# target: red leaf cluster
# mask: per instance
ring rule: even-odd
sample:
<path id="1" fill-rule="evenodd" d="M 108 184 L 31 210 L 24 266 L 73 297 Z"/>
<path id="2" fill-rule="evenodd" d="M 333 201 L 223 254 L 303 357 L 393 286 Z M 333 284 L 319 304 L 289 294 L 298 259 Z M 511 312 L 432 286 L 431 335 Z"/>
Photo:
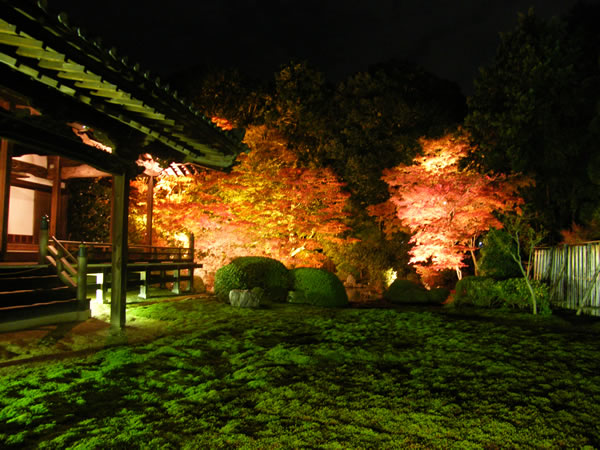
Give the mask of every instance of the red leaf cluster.
<path id="1" fill-rule="evenodd" d="M 523 202 L 516 191 L 525 183 L 524 179 L 502 175 L 483 175 L 472 170 L 459 168 L 459 161 L 469 152 L 469 143 L 466 134 L 448 134 L 438 139 L 421 139 L 423 154 L 413 160 L 413 165 L 407 166 L 402 165 L 384 171 L 382 179 L 389 185 L 390 198 L 387 202 L 369 208 L 369 212 L 384 223 L 384 230 L 389 234 L 403 226 L 408 227 L 412 233 L 411 263 L 416 265 L 418 272 L 457 269 L 465 265 L 464 260 L 467 251 L 474 250 L 475 239 L 492 227 L 501 228 L 501 224 L 493 213 L 517 209 Z"/>

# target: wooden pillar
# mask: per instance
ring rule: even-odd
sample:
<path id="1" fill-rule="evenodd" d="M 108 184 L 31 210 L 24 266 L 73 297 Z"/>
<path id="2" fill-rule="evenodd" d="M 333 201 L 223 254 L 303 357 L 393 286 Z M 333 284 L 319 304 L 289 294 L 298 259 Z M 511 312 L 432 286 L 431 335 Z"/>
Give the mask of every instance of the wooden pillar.
<path id="1" fill-rule="evenodd" d="M 81 309 L 86 309 L 89 307 L 89 303 L 87 299 L 87 264 L 88 256 L 87 247 L 82 243 L 79 247 L 77 262 L 77 300 L 79 301 Z"/>
<path id="2" fill-rule="evenodd" d="M 180 283 L 181 276 L 181 272 L 180 268 L 178 268 L 173 270 L 173 275 L 174 279 L 173 284 L 171 291 L 172 292 L 178 295 L 181 294 Z"/>
<path id="3" fill-rule="evenodd" d="M 147 216 L 146 225 L 147 245 L 152 246 L 152 240 L 153 238 L 152 233 L 153 211 L 153 200 L 154 180 L 154 176 L 149 176 L 148 182 L 147 201 Z"/>
<path id="4" fill-rule="evenodd" d="M 192 262 L 194 261 L 195 257 L 195 237 L 194 235 L 191 231 L 188 235 L 189 251 L 188 259 Z"/>
<path id="5" fill-rule="evenodd" d="M 49 157 L 49 174 L 52 182 L 51 205 L 49 231 L 49 235 L 59 238 L 63 236 L 57 236 L 58 222 L 60 217 L 61 205 L 61 160 L 59 156 Z"/>
<path id="6" fill-rule="evenodd" d="M 8 213 L 10 193 L 11 164 L 12 158 L 12 146 L 6 139 L 0 139 L 0 260 L 3 260 L 6 253 L 8 229 Z"/>
<path id="7" fill-rule="evenodd" d="M 48 251 L 49 238 L 48 225 L 48 218 L 45 214 L 41 219 L 40 223 L 39 246 L 39 264 L 46 264 L 48 263 L 47 259 Z"/>
<path id="8" fill-rule="evenodd" d="M 141 282 L 140 287 L 140 291 L 138 295 L 138 297 L 145 299 L 149 298 L 149 282 L 151 278 L 151 272 L 150 270 L 147 270 L 140 272 L 140 280 Z"/>
<path id="9" fill-rule="evenodd" d="M 112 269 L 111 292 L 111 328 L 116 329 L 121 329 L 125 327 L 126 317 L 127 270 L 128 250 L 128 214 L 129 192 L 129 179 L 126 173 L 113 176 L 113 206 L 112 229 Z"/>

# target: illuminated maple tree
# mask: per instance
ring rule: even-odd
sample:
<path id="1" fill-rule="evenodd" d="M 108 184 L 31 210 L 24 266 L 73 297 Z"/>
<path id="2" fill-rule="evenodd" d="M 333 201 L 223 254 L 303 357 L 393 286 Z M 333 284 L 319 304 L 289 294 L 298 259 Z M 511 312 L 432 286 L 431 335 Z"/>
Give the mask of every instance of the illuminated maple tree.
<path id="1" fill-rule="evenodd" d="M 349 194 L 344 192 L 343 185 L 331 170 L 301 167 L 295 155 L 285 147 L 285 142 L 278 135 L 262 126 L 248 128 L 244 142 L 251 148 L 251 152 L 239 156 L 235 167 L 228 173 L 205 170 L 196 175 L 184 177 L 160 176 L 155 185 L 153 229 L 163 244 L 172 242 L 175 232 L 187 231 L 195 234 L 195 246 L 203 266 L 205 284 L 211 286 L 215 270 L 238 256 L 268 256 L 279 260 L 289 267 L 300 266 L 320 267 L 328 260 L 322 249 L 325 241 L 338 243 L 353 240 L 343 237 L 348 228 L 343 222 L 347 214 L 345 207 Z M 142 181 L 134 181 L 134 187 L 137 194 L 131 208 L 137 218 L 144 221 L 146 184 Z"/>
<path id="2" fill-rule="evenodd" d="M 408 227 L 412 233 L 411 241 L 414 245 L 410 252 L 410 261 L 424 279 L 436 272 L 446 269 L 454 269 L 460 279 L 465 256 L 470 253 L 477 270 L 477 263 L 474 252 L 477 238 L 492 227 L 501 229 L 502 225 L 493 213 L 517 209 L 523 201 L 517 194 L 517 190 L 525 182 L 521 178 L 498 175 L 483 175 L 471 170 L 459 168 L 459 162 L 471 149 L 466 136 L 462 133 L 446 135 L 438 139 L 421 139 L 423 154 L 413 160 L 413 165 L 402 165 L 384 171 L 382 179 L 388 184 L 390 196 L 388 202 L 368 208 L 370 212 L 385 224 L 384 230 L 389 233 L 403 226 Z"/>

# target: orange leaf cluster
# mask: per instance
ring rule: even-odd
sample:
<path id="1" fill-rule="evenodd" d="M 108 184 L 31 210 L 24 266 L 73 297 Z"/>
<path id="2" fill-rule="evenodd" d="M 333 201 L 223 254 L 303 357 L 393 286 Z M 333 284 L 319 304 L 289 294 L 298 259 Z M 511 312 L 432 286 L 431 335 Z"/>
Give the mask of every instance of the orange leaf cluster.
<path id="1" fill-rule="evenodd" d="M 344 223 L 347 213 L 344 209 L 349 195 L 343 189 L 343 185 L 331 170 L 300 167 L 294 154 L 282 145 L 278 137 L 261 126 L 247 132 L 251 153 L 240 155 L 237 164 L 230 173 L 208 171 L 184 178 L 162 177 L 156 182 L 154 198 L 154 230 L 166 243 L 176 231 L 194 232 L 196 249 L 200 253 L 206 282 L 210 285 L 212 276 L 217 269 L 237 256 L 268 256 L 279 260 L 288 266 L 309 266 L 320 267 L 325 261 L 322 242 L 343 240 L 348 227 Z M 144 214 L 146 209 L 138 205 L 137 214 Z"/>

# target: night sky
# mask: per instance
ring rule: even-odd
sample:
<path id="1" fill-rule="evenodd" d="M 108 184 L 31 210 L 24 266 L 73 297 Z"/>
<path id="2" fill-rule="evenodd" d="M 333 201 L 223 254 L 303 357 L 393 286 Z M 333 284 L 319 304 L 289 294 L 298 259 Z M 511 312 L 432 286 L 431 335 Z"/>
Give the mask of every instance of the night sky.
<path id="1" fill-rule="evenodd" d="M 511 30 L 515 26 L 518 12 L 525 12 L 532 6 L 540 17 L 547 17 L 567 12 L 578 0 L 427 0 L 410 2 L 391 0 L 295 0 L 235 0 L 215 1 L 195 0 L 47 0 L 52 11 L 67 11 L 71 25 L 83 28 L 92 36 L 101 36 L 106 47 L 114 46 L 125 56 L 164 78 L 187 67 L 199 65 L 234 66 L 253 76 L 270 79 L 281 65 L 291 60 L 308 60 L 334 81 L 361 70 L 367 69 L 370 64 L 387 61 L 394 58 L 415 62 L 440 77 L 458 82 L 466 94 L 470 94 L 477 68 L 488 63 L 495 53 L 499 32 Z M 597 4 L 600 0 L 586 0 Z"/>

